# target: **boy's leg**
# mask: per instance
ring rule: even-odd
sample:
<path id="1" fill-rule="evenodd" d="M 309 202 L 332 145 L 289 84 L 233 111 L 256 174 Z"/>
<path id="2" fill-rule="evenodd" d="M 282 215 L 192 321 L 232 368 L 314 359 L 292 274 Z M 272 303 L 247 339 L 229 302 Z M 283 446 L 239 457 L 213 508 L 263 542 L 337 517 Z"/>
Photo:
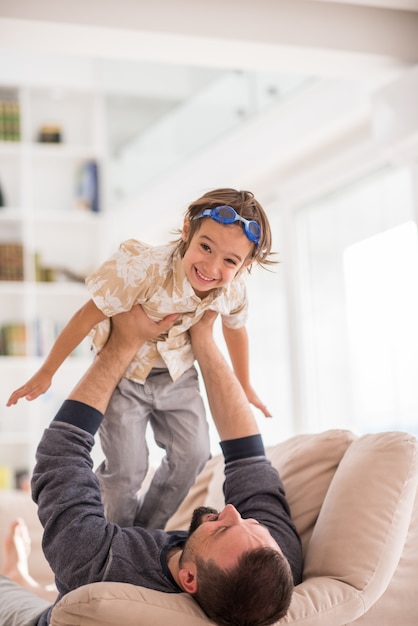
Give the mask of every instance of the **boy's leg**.
<path id="1" fill-rule="evenodd" d="M 183 374 L 177 381 L 173 382 L 166 371 L 149 378 L 149 383 L 153 385 L 154 403 L 154 410 L 150 421 L 157 444 L 166 450 L 166 454 L 157 470 L 147 491 L 142 498 L 134 524 L 149 528 L 163 528 L 185 497 L 196 478 L 210 457 L 210 449 L 208 427 L 203 400 L 199 390 L 197 370 L 193 366 Z"/>
<path id="2" fill-rule="evenodd" d="M 149 409 L 144 386 L 126 379 L 122 378 L 112 397 L 99 431 L 102 449 L 106 459 L 98 468 L 96 472 L 98 477 L 107 520 L 123 526 L 133 526 L 138 503 L 137 492 L 140 488 L 148 469 L 148 449 L 145 436 L 148 419 Z"/>
<path id="3" fill-rule="evenodd" d="M 40 615 L 51 606 L 51 603 L 35 595 L 30 591 L 22 587 L 5 576 L 0 575 L 0 624 L 3 626 L 34 626 L 38 622 Z"/>

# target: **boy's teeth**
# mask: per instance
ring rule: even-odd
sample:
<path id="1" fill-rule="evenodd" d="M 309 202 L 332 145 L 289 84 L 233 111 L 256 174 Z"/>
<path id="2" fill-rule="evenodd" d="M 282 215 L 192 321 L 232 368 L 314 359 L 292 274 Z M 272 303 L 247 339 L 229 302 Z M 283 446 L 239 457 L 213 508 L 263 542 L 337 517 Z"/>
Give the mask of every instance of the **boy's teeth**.
<path id="1" fill-rule="evenodd" d="M 206 281 L 212 281 L 212 279 L 205 276 L 196 268 L 196 271 L 201 278 Z"/>

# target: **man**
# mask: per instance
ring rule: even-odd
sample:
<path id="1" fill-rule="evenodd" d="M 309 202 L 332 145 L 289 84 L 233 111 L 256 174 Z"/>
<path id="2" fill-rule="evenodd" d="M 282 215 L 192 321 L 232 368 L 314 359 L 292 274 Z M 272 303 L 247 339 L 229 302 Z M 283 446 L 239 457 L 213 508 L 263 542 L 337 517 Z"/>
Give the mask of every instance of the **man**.
<path id="1" fill-rule="evenodd" d="M 204 379 L 213 418 L 222 441 L 221 445 L 225 458 L 225 508 L 219 513 L 211 509 L 200 509 L 194 513 L 189 532 L 167 533 L 161 530 L 146 530 L 140 527 L 122 528 L 105 521 L 97 480 L 93 471 L 90 451 L 111 394 L 134 354 L 145 341 L 160 334 L 174 323 L 175 315 L 153 323 L 137 305 L 131 311 L 114 317 L 112 335 L 89 369 L 64 403 L 40 442 L 32 483 L 33 494 L 44 529 L 43 545 L 46 556 L 55 572 L 58 591 L 62 595 L 84 584 L 105 580 L 131 583 L 170 593 L 186 592 L 192 595 L 211 619 L 219 624 L 239 624 L 243 626 L 260 626 L 272 624 L 285 614 L 290 602 L 293 584 L 301 581 L 302 559 L 300 540 L 291 519 L 281 480 L 265 456 L 261 437 L 247 400 L 240 385 L 213 340 L 212 329 L 215 314 L 209 311 L 191 331 L 193 349 Z M 51 609 L 41 605 L 30 606 L 28 595 L 18 600 L 25 609 L 24 615 L 14 613 L 16 626 L 48 625 Z M 8 594 L 1 586 L 3 623 L 7 624 Z"/>

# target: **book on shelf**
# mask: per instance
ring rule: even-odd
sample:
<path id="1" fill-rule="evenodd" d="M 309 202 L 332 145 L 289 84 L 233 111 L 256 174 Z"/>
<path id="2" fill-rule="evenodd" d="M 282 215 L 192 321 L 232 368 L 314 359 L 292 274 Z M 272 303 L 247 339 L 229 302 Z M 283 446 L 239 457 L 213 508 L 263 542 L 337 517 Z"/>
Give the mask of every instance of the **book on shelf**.
<path id="1" fill-rule="evenodd" d="M 32 339 L 33 351 L 34 356 L 41 357 L 46 356 L 49 352 L 56 339 L 64 327 L 65 323 L 52 319 L 38 318 L 32 323 L 30 331 Z M 90 338 L 87 338 L 78 345 L 69 356 L 84 357 L 91 355 L 91 342 Z"/>
<path id="2" fill-rule="evenodd" d="M 2 325 L 0 329 L 0 354 L 3 356 L 27 356 L 27 328 L 25 324 L 20 322 L 14 322 L 12 323 L 7 323 Z"/>
<path id="3" fill-rule="evenodd" d="M 15 322 L 3 323 L 0 328 L 0 355 L 12 357 L 28 356 L 43 357 L 47 355 L 60 332 L 64 326 L 64 323 L 52 319 L 44 318 L 36 318 L 31 323 Z M 70 356 L 85 357 L 91 355 L 91 340 L 87 338 L 76 347 Z"/>
<path id="4" fill-rule="evenodd" d="M 0 89 L 0 141 L 20 141 L 20 107 L 17 90 L 16 89 Z"/>
<path id="5" fill-rule="evenodd" d="M 11 490 L 14 486 L 14 474 L 11 466 L 2 464 L 0 467 L 0 490 Z"/>
<path id="6" fill-rule="evenodd" d="M 36 318 L 32 323 L 16 322 L 12 322 L 3 324 L 0 329 L 0 354 L 4 356 L 34 356 L 41 357 L 46 355 L 57 337 L 61 329 L 61 325 L 49 319 L 44 319 Z"/>
<path id="7" fill-rule="evenodd" d="M 76 191 L 76 206 L 81 209 L 96 212 L 100 212 L 99 183 L 99 168 L 97 162 L 93 160 L 89 160 L 82 164 L 77 172 Z"/>
<path id="8" fill-rule="evenodd" d="M 10 465 L 2 464 L 0 466 L 0 490 L 5 490 L 18 489 L 30 493 L 30 477 L 29 470 L 25 468 L 15 468 Z"/>
<path id="9" fill-rule="evenodd" d="M 4 196 L 3 190 L 1 184 L 1 179 L 0 182 L 0 208 L 5 207 L 6 205 L 5 194 Z"/>
<path id="10" fill-rule="evenodd" d="M 0 281 L 24 281 L 24 269 L 23 246 L 21 243 L 0 243 Z"/>
<path id="11" fill-rule="evenodd" d="M 84 284 L 86 274 L 81 274 L 65 266 L 48 266 L 43 264 L 41 255 L 39 252 L 35 252 L 34 257 L 34 262 L 35 278 L 36 282 L 75 282 Z"/>

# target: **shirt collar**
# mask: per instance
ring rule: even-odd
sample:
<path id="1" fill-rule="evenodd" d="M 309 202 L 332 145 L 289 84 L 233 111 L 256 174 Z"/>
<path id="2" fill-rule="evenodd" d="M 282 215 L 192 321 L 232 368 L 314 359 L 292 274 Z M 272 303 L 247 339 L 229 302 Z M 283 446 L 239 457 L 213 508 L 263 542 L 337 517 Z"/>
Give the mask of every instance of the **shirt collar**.
<path id="1" fill-rule="evenodd" d="M 162 568 L 164 574 L 168 579 L 175 587 L 181 591 L 184 591 L 178 585 L 171 573 L 170 569 L 169 569 L 167 560 L 170 549 L 176 546 L 183 546 L 187 538 L 187 532 L 183 531 L 173 531 L 168 533 L 169 535 L 169 540 L 162 550 L 160 557 L 160 561 Z"/>

